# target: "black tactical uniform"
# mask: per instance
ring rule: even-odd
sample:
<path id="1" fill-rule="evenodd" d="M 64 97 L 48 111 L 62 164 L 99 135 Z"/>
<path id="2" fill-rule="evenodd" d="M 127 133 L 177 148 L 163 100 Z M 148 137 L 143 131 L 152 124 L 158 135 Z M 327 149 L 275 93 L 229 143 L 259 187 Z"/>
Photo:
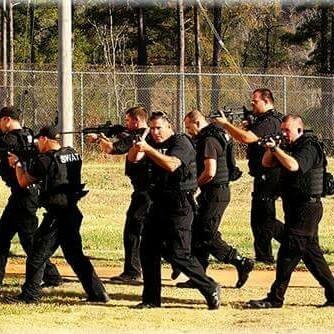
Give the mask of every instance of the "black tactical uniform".
<path id="1" fill-rule="evenodd" d="M 278 254 L 276 275 L 276 279 L 272 286 L 267 298 L 259 302 L 254 306 L 267 307 L 281 307 L 284 300 L 284 295 L 289 283 L 291 275 L 301 259 L 312 274 L 325 289 L 325 295 L 327 299 L 327 304 L 334 305 L 334 278 L 324 258 L 322 250 L 320 248 L 318 238 L 318 225 L 322 217 L 323 209 L 320 197 L 323 189 L 323 154 L 321 146 L 314 137 L 303 135 L 291 145 L 289 153 L 296 159 L 299 165 L 299 170 L 296 172 L 290 172 L 286 169 L 282 167 L 282 174 L 281 178 L 283 206 L 285 217 L 285 225 L 284 236 Z"/>
<path id="2" fill-rule="evenodd" d="M 78 200 L 87 192 L 82 191 L 83 186 L 81 183 L 81 168 L 82 162 L 80 156 L 73 148 L 67 147 L 57 150 L 53 150 L 39 154 L 28 171 L 30 175 L 40 180 L 42 205 L 46 210 L 42 223 L 38 229 L 34 240 L 33 249 L 27 260 L 26 273 L 26 280 L 22 288 L 22 292 L 18 298 L 26 302 L 37 301 L 41 298 L 40 282 L 42 277 L 45 261 L 61 246 L 65 258 L 77 275 L 84 289 L 88 296 L 88 301 L 96 301 L 107 302 L 109 298 L 102 283 L 98 277 L 89 259 L 83 254 L 81 237 L 79 231 L 83 217 L 77 205 Z"/>
<path id="3" fill-rule="evenodd" d="M 193 226 L 193 253 L 201 263 L 204 269 L 207 269 L 209 262 L 209 255 L 212 255 L 220 261 L 233 264 L 240 271 L 239 280 L 236 287 L 241 287 L 248 278 L 248 273 L 253 269 L 253 262 L 248 259 L 241 256 L 236 249 L 229 245 L 223 240 L 219 231 L 219 226 L 225 210 L 230 202 L 229 173 L 227 152 L 229 141 L 225 131 L 212 124 L 210 124 L 201 130 L 195 140 L 196 150 L 197 174 L 200 175 L 204 169 L 204 162 L 207 158 L 216 160 L 217 169 L 215 175 L 211 181 L 201 186 L 201 192 L 197 199 L 199 207 Z"/>
<path id="4" fill-rule="evenodd" d="M 123 239 L 125 255 L 124 269 L 120 277 L 135 279 L 141 277 L 140 248 L 141 232 L 142 234 L 143 225 L 148 213 L 151 203 L 148 191 L 150 185 L 149 170 L 147 159 L 145 159 L 135 164 L 128 163 L 126 159 L 125 173 L 130 179 L 134 190 L 131 196 L 131 201 L 127 212 L 123 235 Z M 141 128 L 133 131 L 126 131 L 127 135 L 120 137 L 119 141 L 114 144 L 113 148 L 114 154 L 123 154 L 128 152 L 136 138 L 144 133 L 145 128 Z"/>
<path id="5" fill-rule="evenodd" d="M 254 247 L 256 260 L 271 263 L 274 261 L 271 243 L 272 238 L 279 239 L 283 226 L 276 218 L 275 200 L 277 199 L 278 195 L 279 168 L 275 168 L 267 169 L 262 166 L 262 159 L 265 149 L 256 142 L 248 145 L 247 154 L 250 175 L 254 177 L 251 210 L 251 226 L 254 238 Z M 281 133 L 280 127 L 281 119 L 280 114 L 273 110 L 270 110 L 256 117 L 254 122 L 248 128 L 259 137 L 263 137 L 267 135 L 275 135 Z"/>
<path id="6" fill-rule="evenodd" d="M 218 308 L 219 288 L 213 280 L 206 276 L 202 267 L 196 258 L 191 255 L 191 226 L 193 218 L 193 191 L 197 188 L 195 153 L 193 146 L 187 137 L 183 135 L 173 135 L 162 143 L 155 144 L 155 148 L 164 154 L 177 157 L 183 163 L 176 171 L 170 173 L 152 162 L 152 171 L 154 186 L 151 192 L 151 197 L 153 202 L 148 219 L 144 227 L 143 237 L 141 247 L 141 255 L 144 283 L 143 298 L 143 305 L 147 305 L 158 308 L 161 304 L 161 256 L 165 258 L 175 269 L 181 271 L 190 278 L 207 300 L 209 308 Z"/>
<path id="7" fill-rule="evenodd" d="M 5 273 L 5 269 L 9 253 L 11 241 L 15 234 L 18 233 L 20 242 L 28 257 L 31 253 L 33 238 L 38 226 L 38 220 L 36 214 L 38 207 L 38 193 L 36 187 L 31 187 L 23 189 L 19 186 L 14 169 L 9 166 L 8 161 L 8 153 L 9 151 L 19 156 L 21 160 L 26 162 L 33 157 L 34 150 L 34 146 L 32 142 L 33 137 L 30 129 L 16 129 L 0 136 L 0 174 L 3 180 L 10 189 L 11 193 L 6 206 L 0 219 L 0 284 L 1 286 Z M 56 286 L 61 284 L 62 280 L 56 267 L 47 259 L 44 275 L 42 278 L 46 286 Z"/>

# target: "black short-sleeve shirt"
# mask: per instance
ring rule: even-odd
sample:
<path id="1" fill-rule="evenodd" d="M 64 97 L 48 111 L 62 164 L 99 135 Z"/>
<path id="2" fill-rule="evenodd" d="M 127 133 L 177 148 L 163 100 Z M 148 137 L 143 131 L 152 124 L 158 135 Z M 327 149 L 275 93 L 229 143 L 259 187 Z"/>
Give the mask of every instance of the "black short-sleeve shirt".
<path id="1" fill-rule="evenodd" d="M 280 123 L 281 125 L 281 115 L 273 110 L 270 110 L 256 117 L 254 122 L 250 125 L 249 130 L 259 137 L 263 137 L 267 135 L 274 135 L 281 134 Z M 262 164 L 262 158 L 264 154 L 265 149 L 256 142 L 248 145 L 247 152 L 247 157 L 249 161 L 249 168 L 251 176 L 261 176 L 265 170 Z"/>
<path id="2" fill-rule="evenodd" d="M 159 151 L 160 153 L 178 158 L 181 162 L 181 166 L 172 173 L 170 173 L 152 162 L 152 171 L 156 189 L 167 190 L 172 189 L 176 189 L 180 188 L 180 184 L 185 181 L 185 170 L 189 175 L 191 174 L 191 180 L 187 180 L 191 183 L 196 183 L 196 153 L 194 148 L 189 138 L 188 139 L 185 135 L 175 134 L 168 139 L 162 143 L 154 143 L 153 147 Z M 190 168 L 193 168 L 192 172 L 193 173 L 189 173 Z"/>
<path id="3" fill-rule="evenodd" d="M 213 159 L 217 161 L 218 157 L 222 156 L 223 152 L 223 150 L 222 146 L 218 140 L 218 139 L 215 138 L 210 136 L 204 139 L 203 142 L 198 143 L 197 146 L 197 163 L 198 175 L 200 175 L 203 171 L 205 167 L 203 162 L 207 159 Z"/>
<path id="4" fill-rule="evenodd" d="M 296 152 L 293 152 L 292 155 L 296 160 L 298 163 L 299 167 L 299 171 L 304 174 L 310 170 L 313 166 L 320 163 L 322 158 L 320 154 L 319 148 L 318 150 L 315 145 L 310 142 L 309 142 Z"/>
<path id="5" fill-rule="evenodd" d="M 203 159 L 213 159 L 217 160 L 218 156 L 222 155 L 223 151 L 222 147 L 218 140 L 216 138 L 212 137 L 207 137 L 205 140 L 203 154 Z"/>

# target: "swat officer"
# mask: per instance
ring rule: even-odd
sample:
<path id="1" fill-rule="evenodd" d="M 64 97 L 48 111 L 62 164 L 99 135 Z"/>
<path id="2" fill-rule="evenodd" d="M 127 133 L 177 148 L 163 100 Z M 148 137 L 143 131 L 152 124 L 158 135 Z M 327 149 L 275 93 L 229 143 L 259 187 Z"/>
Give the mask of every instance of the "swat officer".
<path id="1" fill-rule="evenodd" d="M 246 129 L 239 128 L 228 121 L 224 115 L 213 120 L 215 122 L 221 125 L 232 137 L 241 142 L 248 144 L 247 154 L 249 170 L 250 175 L 254 177 L 251 210 L 251 226 L 254 238 L 254 245 L 256 261 L 272 264 L 274 261 L 271 243 L 272 238 L 279 239 L 283 227 L 281 223 L 275 218 L 276 214 L 275 203 L 278 193 L 279 168 L 274 168 L 268 169 L 262 166 L 262 159 L 265 149 L 257 144 L 259 137 L 263 137 L 267 135 L 273 135 L 280 134 L 281 115 L 274 110 L 274 99 L 271 91 L 265 88 L 261 88 L 255 90 L 252 94 L 252 107 L 255 120 L 251 124 L 247 124 Z"/>
<path id="2" fill-rule="evenodd" d="M 291 275 L 301 258 L 306 266 L 325 290 L 326 301 L 324 306 L 334 306 L 334 278 L 320 248 L 318 238 L 318 225 L 322 217 L 323 209 L 320 197 L 323 191 L 324 153 L 320 144 L 315 137 L 304 133 L 304 127 L 302 119 L 295 115 L 288 115 L 283 118 L 281 129 L 288 142 L 288 152 L 283 150 L 272 140 L 266 144 L 267 148 L 262 161 L 265 167 L 273 168 L 279 165 L 282 172 L 280 181 L 285 219 L 285 227 L 283 239 L 278 253 L 276 274 L 276 278 L 267 297 L 261 300 L 249 301 L 248 306 L 254 308 L 282 308 L 285 293 L 289 283 Z"/>
<path id="3" fill-rule="evenodd" d="M 29 162 L 35 152 L 32 131 L 26 128 L 21 128 L 20 121 L 21 112 L 16 108 L 12 106 L 0 109 L 0 129 L 2 133 L 0 137 L 0 174 L 4 182 L 10 189 L 11 193 L 6 206 L 0 219 L 0 285 L 2 285 L 5 273 L 5 269 L 10 249 L 11 241 L 17 232 L 22 246 L 28 256 L 31 251 L 34 234 L 38 226 L 38 220 L 36 214 L 38 207 L 38 198 L 37 189 L 33 187 L 22 189 L 19 185 L 16 178 L 15 171 L 8 165 L 8 152 L 10 151 L 15 153 L 23 159 Z M 43 278 L 44 286 L 57 286 L 62 284 L 62 279 L 56 267 L 47 260 Z"/>
<path id="4" fill-rule="evenodd" d="M 129 150 L 128 158 L 130 162 L 137 163 L 145 156 L 151 161 L 154 184 L 150 192 L 153 203 L 147 220 L 144 227 L 141 249 L 141 256 L 143 272 L 144 286 L 142 301 L 137 307 L 144 308 L 161 307 L 161 256 L 171 263 L 174 268 L 181 271 L 191 279 L 194 285 L 205 296 L 209 309 L 217 309 L 220 305 L 220 286 L 208 277 L 197 259 L 191 255 L 191 226 L 193 218 L 193 210 L 192 206 L 193 196 L 193 191 L 197 188 L 195 151 L 190 141 L 186 136 L 175 134 L 167 117 L 163 112 L 152 113 L 149 122 L 153 142 L 152 146 L 143 140 L 138 142 Z"/>
<path id="5" fill-rule="evenodd" d="M 254 261 L 240 255 L 238 251 L 223 240 L 218 229 L 224 212 L 230 201 L 229 176 L 227 149 L 228 147 L 228 137 L 224 130 L 213 124 L 208 124 L 204 116 L 199 111 L 195 110 L 188 113 L 185 117 L 184 122 L 188 133 L 194 139 L 196 148 L 197 180 L 201 191 L 197 199 L 199 207 L 193 223 L 193 233 L 192 237 L 193 253 L 199 260 L 205 271 L 209 264 L 209 255 L 211 254 L 220 261 L 234 265 L 238 272 L 238 280 L 235 287 L 241 288 L 245 283 L 254 265 Z M 192 287 L 192 281 L 176 283 L 178 287 Z"/>
<path id="6" fill-rule="evenodd" d="M 43 127 L 36 136 L 38 149 L 40 153 L 32 163 L 28 170 L 24 170 L 20 161 L 16 155 L 9 155 L 9 163 L 15 170 L 20 187 L 24 188 L 34 183 L 39 183 L 41 191 L 41 204 L 46 210 L 43 220 L 35 235 L 32 252 L 28 255 L 26 267 L 26 277 L 21 294 L 13 298 L 9 298 L 9 301 L 18 301 L 27 303 L 36 302 L 41 298 L 40 282 L 42 278 L 45 261 L 61 246 L 65 258 L 79 278 L 88 297 L 86 301 L 108 303 L 109 298 L 89 259 L 83 254 L 81 237 L 79 231 L 83 217 L 76 203 L 88 192 L 83 190 L 84 186 L 81 182 L 81 170 L 82 162 L 78 153 L 72 147 L 61 147 L 57 139 L 57 130 L 53 127 Z"/>
<path id="7" fill-rule="evenodd" d="M 131 201 L 127 212 L 123 235 L 123 240 L 125 255 L 124 268 L 122 273 L 117 276 L 111 277 L 111 281 L 130 282 L 141 281 L 140 245 L 140 241 L 143 225 L 147 215 L 151 202 L 148 192 L 150 184 L 149 175 L 149 171 L 147 167 L 146 159 L 142 159 L 138 164 L 129 164 L 126 159 L 125 173 L 130 179 L 134 190 L 131 196 Z M 139 137 L 143 136 L 146 129 L 148 129 L 147 121 L 148 115 L 146 109 L 140 106 L 136 106 L 127 110 L 125 114 L 125 127 L 126 131 L 114 142 L 106 138 L 100 137 L 96 134 L 92 134 L 88 136 L 90 142 L 98 142 L 102 151 L 109 154 L 116 155 L 127 153 L 132 146 L 134 141 Z"/>

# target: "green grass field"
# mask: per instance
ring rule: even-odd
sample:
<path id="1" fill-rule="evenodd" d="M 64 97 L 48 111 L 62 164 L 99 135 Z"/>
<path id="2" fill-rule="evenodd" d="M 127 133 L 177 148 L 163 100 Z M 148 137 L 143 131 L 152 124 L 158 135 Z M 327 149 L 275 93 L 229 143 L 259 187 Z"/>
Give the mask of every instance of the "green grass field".
<path id="1" fill-rule="evenodd" d="M 82 228 L 82 234 L 86 251 L 94 260 L 107 265 L 120 265 L 123 259 L 122 235 L 126 212 L 129 202 L 132 189 L 128 178 L 124 176 L 124 161 L 107 159 L 101 163 L 89 162 L 84 164 L 83 173 L 83 179 L 90 191 L 80 204 L 84 217 Z M 221 227 L 221 231 L 225 240 L 235 246 L 242 253 L 253 258 L 252 237 L 249 222 L 252 179 L 248 176 L 246 162 L 241 160 L 239 164 L 244 172 L 242 178 L 231 184 L 232 200 L 225 213 Z M 334 266 L 334 226 L 333 222 L 334 216 L 334 198 L 324 198 L 324 216 L 320 226 L 320 242 L 325 252 L 326 258 L 330 264 Z M 5 186 L 1 182 L 0 187 L 0 206 L 4 206 L 8 196 L 8 192 Z M 24 254 L 16 237 L 11 250 L 15 254 Z M 278 218 L 283 219 L 280 200 L 278 200 L 277 206 Z M 274 248 L 276 253 L 279 244 L 274 242 Z M 42 215 L 42 210 L 38 213 Z"/>
<path id="2" fill-rule="evenodd" d="M 0 333 L 46 333 L 60 332 L 69 333 L 111 332 L 124 333 L 132 332 L 179 333 L 209 333 L 252 332 L 256 331 L 260 333 L 288 331 L 292 333 L 309 331 L 332 332 L 334 328 L 332 317 L 333 309 L 319 309 L 314 306 L 324 302 L 323 290 L 314 286 L 291 287 L 288 291 L 287 303 L 283 309 L 259 311 L 253 310 L 242 310 L 235 308 L 234 302 L 247 300 L 256 297 L 263 298 L 270 285 L 246 287 L 240 290 L 228 288 L 223 290 L 223 307 L 217 312 L 208 312 L 202 298 L 198 291 L 175 289 L 169 282 L 163 290 L 164 307 L 157 310 L 135 310 L 130 307 L 140 301 L 142 286 L 117 285 L 107 284 L 107 289 L 112 299 L 111 305 L 103 306 L 84 305 L 78 302 L 79 298 L 84 296 L 80 283 L 74 282 L 54 290 L 47 291 L 41 305 L 5 305 L 0 302 Z M 84 217 L 82 232 L 85 251 L 92 259 L 95 265 L 107 267 L 121 267 L 123 259 L 122 234 L 126 210 L 129 203 L 131 188 L 129 181 L 123 174 L 123 162 L 109 159 L 98 163 L 90 162 L 85 163 L 83 177 L 90 191 L 80 204 Z M 249 223 L 251 180 L 246 171 L 246 162 L 239 163 L 245 172 L 242 179 L 232 184 L 232 201 L 226 212 L 221 228 L 224 238 L 244 254 L 253 257 L 252 238 Z M 324 199 L 325 214 L 320 227 L 320 239 L 330 265 L 334 265 L 334 227 L 333 223 L 334 207 L 334 199 Z M 22 277 L 8 277 L 1 294 L 13 294 L 19 292 L 19 288 L 23 281 Z M 0 206 L 4 206 L 8 195 L 7 189 L 1 184 Z M 16 237 L 12 246 L 12 253 L 19 256 L 23 253 Z M 56 262 L 63 263 L 62 254 L 58 250 Z M 10 261 L 23 263 L 23 257 L 15 257 Z M 222 268 L 227 266 L 213 262 L 213 268 Z M 282 211 L 278 202 L 278 215 L 282 218 Z M 275 243 L 275 253 L 279 244 Z M 257 269 L 265 269 L 258 265 Z"/>

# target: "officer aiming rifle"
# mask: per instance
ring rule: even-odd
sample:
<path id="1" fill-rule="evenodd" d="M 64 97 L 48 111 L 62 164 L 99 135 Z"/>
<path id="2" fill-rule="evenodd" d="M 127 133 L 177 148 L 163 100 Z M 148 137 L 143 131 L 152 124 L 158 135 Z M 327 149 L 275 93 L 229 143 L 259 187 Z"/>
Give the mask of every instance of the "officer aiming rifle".
<path id="1" fill-rule="evenodd" d="M 239 107 L 232 107 L 224 106 L 223 108 L 219 109 L 215 112 L 211 113 L 209 116 L 210 120 L 211 119 L 222 117 L 223 114 L 231 123 L 242 123 L 244 126 L 246 128 L 252 124 L 254 120 L 254 115 L 253 117 L 252 111 L 248 110 L 245 106 Z"/>
<path id="2" fill-rule="evenodd" d="M 124 229 L 123 238 L 125 259 L 123 272 L 117 276 L 111 277 L 112 282 L 140 282 L 142 273 L 139 249 L 140 249 L 141 235 L 142 229 L 148 213 L 151 203 L 150 197 L 148 191 L 151 183 L 150 174 L 150 169 L 145 158 L 140 163 L 134 164 L 130 164 L 126 158 L 125 173 L 130 179 L 134 190 L 131 196 L 131 202 L 128 209 Z M 106 129 L 101 127 L 97 129 L 93 128 L 89 129 L 87 138 L 89 143 L 97 143 L 103 152 L 108 154 L 115 155 L 126 154 L 134 143 L 143 141 L 149 133 L 149 129 L 147 123 L 148 114 L 144 107 L 136 106 L 129 109 L 125 112 L 125 127 L 115 125 L 110 127 L 107 125 Z"/>
<path id="3" fill-rule="evenodd" d="M 275 204 L 278 194 L 279 169 L 275 168 L 267 169 L 262 166 L 262 158 L 266 150 L 257 143 L 259 139 L 267 135 L 281 133 L 280 125 L 282 116 L 274 109 L 274 100 L 272 92 L 266 88 L 260 88 L 253 91 L 251 98 L 253 121 L 247 124 L 243 123 L 243 127 L 236 126 L 222 113 L 220 117 L 218 115 L 211 121 L 221 126 L 235 139 L 241 143 L 248 144 L 247 151 L 247 155 L 249 170 L 249 174 L 254 177 L 253 185 L 251 215 L 251 226 L 254 237 L 254 247 L 256 260 L 262 262 L 270 264 L 274 262 L 271 243 L 272 238 L 279 238 L 279 233 L 275 232 L 280 230 L 281 223 L 275 219 L 276 213 Z"/>
<path id="4" fill-rule="evenodd" d="M 68 134 L 80 134 L 87 135 L 88 137 L 88 141 L 92 143 L 92 142 L 96 142 L 101 137 L 105 139 L 116 137 L 123 135 L 127 136 L 128 132 L 127 128 L 122 125 L 118 124 L 113 125 L 111 121 L 107 121 L 106 123 L 93 127 L 87 127 L 82 129 L 78 131 L 74 131 L 60 132 L 61 135 Z"/>

